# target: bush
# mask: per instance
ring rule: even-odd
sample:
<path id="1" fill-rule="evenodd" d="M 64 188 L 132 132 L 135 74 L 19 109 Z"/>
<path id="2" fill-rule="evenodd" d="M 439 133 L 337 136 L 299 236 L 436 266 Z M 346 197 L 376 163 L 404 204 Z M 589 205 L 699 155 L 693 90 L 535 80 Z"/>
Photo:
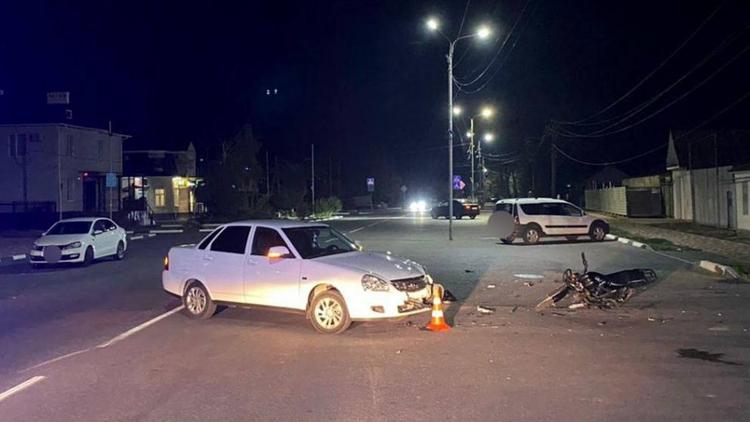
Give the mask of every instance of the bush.
<path id="1" fill-rule="evenodd" d="M 334 196 L 329 197 L 321 198 L 316 201 L 315 207 L 315 211 L 314 216 L 317 218 L 328 218 L 332 216 L 336 213 L 342 210 L 342 203 L 340 199 Z"/>

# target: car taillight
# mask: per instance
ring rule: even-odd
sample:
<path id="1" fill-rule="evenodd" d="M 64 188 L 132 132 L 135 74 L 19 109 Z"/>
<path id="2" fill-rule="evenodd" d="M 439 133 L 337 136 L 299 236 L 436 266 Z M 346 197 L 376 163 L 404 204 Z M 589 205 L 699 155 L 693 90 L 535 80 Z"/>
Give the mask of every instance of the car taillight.
<path id="1" fill-rule="evenodd" d="M 169 269 L 169 257 L 167 256 L 165 256 L 163 260 L 163 267 L 165 271 L 168 271 Z"/>
<path id="2" fill-rule="evenodd" d="M 472 207 L 469 205 L 464 205 L 465 210 L 466 209 L 470 209 Z"/>

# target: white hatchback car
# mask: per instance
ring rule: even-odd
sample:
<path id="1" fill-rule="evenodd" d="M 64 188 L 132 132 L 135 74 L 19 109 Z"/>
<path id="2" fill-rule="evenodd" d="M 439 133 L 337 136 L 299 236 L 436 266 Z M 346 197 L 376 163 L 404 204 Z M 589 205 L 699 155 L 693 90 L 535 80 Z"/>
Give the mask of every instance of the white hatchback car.
<path id="1" fill-rule="evenodd" d="M 564 200 L 548 198 L 517 198 L 496 201 L 495 212 L 506 212 L 513 216 L 515 227 L 513 234 L 509 237 L 501 239 L 504 243 L 510 243 L 517 237 L 521 237 L 525 243 L 535 244 L 544 236 L 563 236 L 571 240 L 583 235 L 589 236 L 594 241 L 603 241 L 609 232 L 609 224 L 602 219 L 593 217 L 580 208 Z"/>
<path id="2" fill-rule="evenodd" d="M 34 243 L 28 257 L 28 262 L 33 266 L 45 264 L 70 263 L 81 263 L 86 265 L 99 258 L 111 256 L 119 260 L 124 258 L 127 247 L 127 240 L 126 231 L 111 220 L 106 218 L 73 218 L 58 221 L 39 238 Z"/>
<path id="3" fill-rule="evenodd" d="M 214 314 L 217 304 L 236 306 L 260 306 L 304 312 L 314 328 L 321 333 L 340 333 L 347 329 L 352 321 L 398 318 L 430 310 L 432 280 L 421 264 L 385 253 L 364 252 L 349 238 L 328 225 L 279 220 L 232 222 L 219 227 L 197 244 L 173 247 L 165 258 L 162 276 L 163 289 L 181 298 L 187 315 L 193 318 L 206 319 Z"/>

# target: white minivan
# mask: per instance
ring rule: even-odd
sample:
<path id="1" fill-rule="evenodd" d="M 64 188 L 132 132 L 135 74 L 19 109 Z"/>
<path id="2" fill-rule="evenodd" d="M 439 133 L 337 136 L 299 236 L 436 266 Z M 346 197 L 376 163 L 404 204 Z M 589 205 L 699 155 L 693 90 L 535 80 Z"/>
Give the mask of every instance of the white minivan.
<path id="1" fill-rule="evenodd" d="M 588 236 L 594 241 L 603 241 L 609 232 L 609 224 L 601 218 L 596 218 L 589 215 L 582 209 L 564 200 L 549 198 L 515 198 L 496 201 L 495 212 L 506 212 L 513 216 L 515 224 L 515 228 L 512 235 L 501 240 L 505 243 L 510 243 L 516 238 L 521 237 L 525 243 L 533 244 L 538 242 L 542 237 L 553 236 L 564 236 L 569 240 L 573 240 L 580 236 Z"/>

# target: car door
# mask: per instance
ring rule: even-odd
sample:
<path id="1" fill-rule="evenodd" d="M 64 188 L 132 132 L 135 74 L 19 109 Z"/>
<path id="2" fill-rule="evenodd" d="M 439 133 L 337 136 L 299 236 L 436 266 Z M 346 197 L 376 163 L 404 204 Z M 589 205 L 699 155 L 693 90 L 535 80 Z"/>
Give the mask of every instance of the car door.
<path id="1" fill-rule="evenodd" d="M 247 302 L 261 305 L 287 308 L 304 309 L 305 304 L 300 295 L 300 281 L 301 259 L 292 253 L 288 256 L 273 258 L 267 257 L 269 248 L 276 246 L 283 246 L 291 251 L 290 246 L 277 230 L 269 227 L 257 226 L 254 231 L 251 252 L 247 259 L 245 275 L 245 295 Z"/>
<path id="2" fill-rule="evenodd" d="M 565 217 L 566 229 L 566 233 L 583 235 L 588 233 L 588 225 L 584 216 L 584 212 L 579 208 L 571 204 L 562 203 L 560 204 L 561 212 Z"/>
<path id="3" fill-rule="evenodd" d="M 226 226 L 213 240 L 208 248 L 202 253 L 202 267 L 200 272 L 204 282 L 211 295 L 213 300 L 240 303 L 244 303 L 244 283 L 245 259 L 251 226 L 240 225 Z"/>
<path id="4" fill-rule="evenodd" d="M 107 247 L 108 255 L 115 254 L 117 249 L 117 245 L 120 239 L 118 228 L 116 224 L 110 220 L 106 219 L 102 219 L 105 230 L 106 235 L 104 240 L 107 242 Z"/>
<path id="5" fill-rule="evenodd" d="M 99 219 L 95 221 L 92 227 L 93 243 L 95 251 L 95 257 L 97 258 L 107 256 L 113 254 L 112 250 L 110 233 L 107 230 L 104 220 Z"/>

